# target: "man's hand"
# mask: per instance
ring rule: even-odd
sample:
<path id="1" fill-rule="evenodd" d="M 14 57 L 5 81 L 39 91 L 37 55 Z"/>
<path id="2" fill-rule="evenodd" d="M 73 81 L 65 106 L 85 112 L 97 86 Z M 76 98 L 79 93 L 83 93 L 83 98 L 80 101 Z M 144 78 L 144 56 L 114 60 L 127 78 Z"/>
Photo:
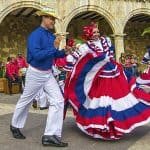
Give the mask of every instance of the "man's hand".
<path id="1" fill-rule="evenodd" d="M 64 50 L 66 54 L 67 55 L 72 53 L 72 48 L 67 46 L 64 48 Z"/>
<path id="2" fill-rule="evenodd" d="M 55 48 L 57 48 L 58 50 L 61 40 L 62 40 L 62 36 L 60 35 L 56 36 L 56 40 L 55 38 L 54 44 Z"/>

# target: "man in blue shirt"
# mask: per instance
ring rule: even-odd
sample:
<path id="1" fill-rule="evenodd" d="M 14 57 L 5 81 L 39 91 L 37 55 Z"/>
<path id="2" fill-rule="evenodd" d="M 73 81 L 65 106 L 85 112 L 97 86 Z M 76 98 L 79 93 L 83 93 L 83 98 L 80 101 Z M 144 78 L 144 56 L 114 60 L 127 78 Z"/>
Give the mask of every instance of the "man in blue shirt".
<path id="1" fill-rule="evenodd" d="M 53 75 L 51 70 L 54 59 L 64 57 L 69 53 L 67 49 L 63 50 L 59 50 L 54 47 L 54 43 L 55 37 L 49 30 L 54 28 L 55 21 L 56 17 L 54 13 L 47 10 L 39 11 L 38 10 L 37 15 L 41 17 L 42 21 L 41 22 L 41 26 L 39 27 L 31 33 L 28 39 L 27 61 L 29 65 L 26 75 L 26 81 L 24 90 L 16 106 L 15 112 L 14 112 L 10 129 L 12 133 L 14 138 L 21 139 L 25 139 L 25 136 L 21 133 L 20 128 L 23 128 L 26 120 L 30 105 L 37 94 L 41 89 L 43 89 L 50 104 L 49 109 L 46 126 L 44 134 L 42 137 L 42 144 L 45 146 L 50 146 L 65 147 L 69 144 L 61 141 L 61 134 L 63 122 L 64 99 L 62 95 L 59 87 Z"/>

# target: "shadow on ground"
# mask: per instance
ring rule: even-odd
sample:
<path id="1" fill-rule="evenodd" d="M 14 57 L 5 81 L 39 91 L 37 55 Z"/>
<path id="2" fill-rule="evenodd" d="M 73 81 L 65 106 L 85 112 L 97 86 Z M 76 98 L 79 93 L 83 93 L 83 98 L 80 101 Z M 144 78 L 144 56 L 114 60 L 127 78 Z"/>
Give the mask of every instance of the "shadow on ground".
<path id="1" fill-rule="evenodd" d="M 150 130 L 149 126 L 144 126 L 137 129 L 131 134 L 126 135 L 122 140 L 116 141 L 106 141 L 98 139 L 93 139 L 90 137 L 81 132 L 76 126 L 74 118 L 70 117 L 69 117 L 65 120 L 64 124 L 63 135 L 63 140 L 68 142 L 70 147 L 66 148 L 62 148 L 65 150 L 126 150 L 131 146 L 138 140 L 141 138 L 150 131 Z M 36 114 L 32 114 L 30 113 L 25 127 L 23 130 L 24 135 L 27 137 L 26 140 L 17 140 L 12 138 L 12 136 L 9 131 L 10 119 L 11 121 L 12 114 L 8 114 L 6 115 L 0 116 L 0 150 L 11 150 L 9 149 L 16 150 L 51 150 L 56 150 L 61 148 L 57 148 L 43 147 L 41 144 L 41 137 L 44 131 L 44 129 L 46 121 L 46 115 Z"/>

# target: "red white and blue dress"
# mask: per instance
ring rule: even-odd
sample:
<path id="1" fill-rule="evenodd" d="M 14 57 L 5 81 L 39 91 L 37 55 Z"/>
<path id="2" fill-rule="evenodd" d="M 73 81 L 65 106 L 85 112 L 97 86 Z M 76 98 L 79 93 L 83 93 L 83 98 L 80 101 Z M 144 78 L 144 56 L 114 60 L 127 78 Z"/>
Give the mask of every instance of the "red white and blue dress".
<path id="1" fill-rule="evenodd" d="M 102 37 L 96 41 L 89 41 L 85 44 L 81 45 L 79 49 L 82 55 L 76 63 L 74 67 L 66 87 L 67 97 L 74 110 L 76 119 L 76 123 L 79 128 L 85 133 L 95 138 L 108 139 L 106 140 L 116 139 L 120 139 L 125 133 L 129 133 L 135 128 L 149 122 L 150 120 L 150 106 L 136 98 L 131 92 L 129 83 L 121 65 L 117 64 L 112 58 L 112 53 L 110 52 L 109 45 L 106 38 Z"/>
<path id="2" fill-rule="evenodd" d="M 66 63 L 63 68 L 65 71 L 70 72 L 71 72 L 74 67 L 75 64 L 81 55 L 80 51 L 78 51 L 77 47 L 72 53 L 66 56 Z"/>
<path id="3" fill-rule="evenodd" d="M 144 56 L 143 60 L 142 61 L 143 64 L 147 64 L 148 66 L 146 70 L 136 79 L 136 83 L 131 86 L 131 90 L 134 95 L 141 101 L 144 103 L 148 104 L 149 106 L 150 102 L 150 63 L 149 65 L 150 58 L 150 54 L 148 51 Z"/>

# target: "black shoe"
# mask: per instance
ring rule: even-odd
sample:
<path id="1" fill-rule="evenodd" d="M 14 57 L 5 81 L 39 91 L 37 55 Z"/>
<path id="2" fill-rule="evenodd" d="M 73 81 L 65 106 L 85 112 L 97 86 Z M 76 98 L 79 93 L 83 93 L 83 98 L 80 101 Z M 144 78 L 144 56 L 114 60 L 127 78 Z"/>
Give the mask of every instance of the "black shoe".
<path id="1" fill-rule="evenodd" d="M 40 110 L 44 110 L 50 108 L 47 106 L 45 107 L 40 107 Z"/>
<path id="2" fill-rule="evenodd" d="M 32 107 L 35 109 L 37 109 L 37 101 L 35 99 L 32 104 Z"/>
<path id="3" fill-rule="evenodd" d="M 19 139 L 25 139 L 26 137 L 21 133 L 19 128 L 16 128 L 11 125 L 10 126 L 10 131 L 11 131 L 14 138 Z"/>
<path id="4" fill-rule="evenodd" d="M 68 143 L 61 142 L 60 138 L 57 136 L 55 135 L 51 136 L 46 135 L 42 136 L 42 142 L 43 146 L 49 146 L 62 147 L 67 147 L 68 145 Z"/>

